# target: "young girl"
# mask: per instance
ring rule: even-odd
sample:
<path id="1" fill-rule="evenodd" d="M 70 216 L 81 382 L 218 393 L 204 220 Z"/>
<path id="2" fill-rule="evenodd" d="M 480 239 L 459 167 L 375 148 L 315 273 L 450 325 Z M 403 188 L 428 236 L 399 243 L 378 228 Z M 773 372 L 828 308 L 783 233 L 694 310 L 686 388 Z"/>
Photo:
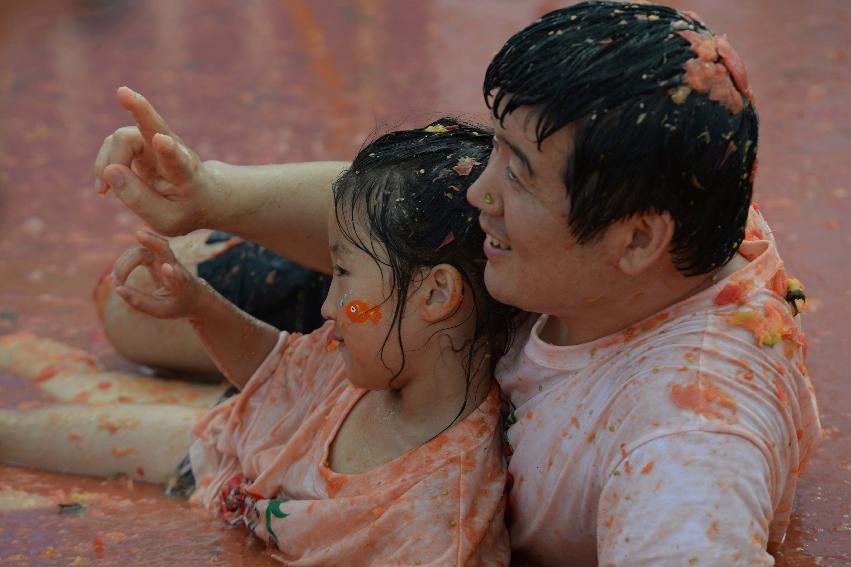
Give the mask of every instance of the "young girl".
<path id="1" fill-rule="evenodd" d="M 126 251 L 115 266 L 116 292 L 137 310 L 160 318 L 188 318 L 222 372 L 241 392 L 208 412 L 193 426 L 189 461 L 198 486 L 191 498 L 232 523 L 244 523 L 255 534 L 278 548 L 292 565 L 419 564 L 507 565 L 510 556 L 503 514 L 506 476 L 499 433 L 499 393 L 492 381 L 493 362 L 505 352 L 513 331 L 514 311 L 490 299 L 483 286 L 483 238 L 475 210 L 466 201 L 466 190 L 482 169 L 490 149 L 489 134 L 446 118 L 427 128 L 386 134 L 365 148 L 333 187 L 335 207 L 329 221 L 329 239 L 335 274 L 321 312 L 328 322 L 308 336 L 281 332 L 238 311 L 177 262 L 164 238 L 140 232 L 141 247 Z M 94 431 L 88 436 L 84 418 L 49 419 L 66 407 L 3 414 L 0 425 L 0 458 L 27 464 L 28 445 L 48 454 L 60 441 L 56 429 L 76 430 L 79 451 L 105 454 Z M 158 425 L 122 428 L 125 468 L 175 461 L 195 411 L 150 411 L 154 406 L 113 404 L 113 422 L 128 413 L 138 421 L 154 415 Z M 158 287 L 152 295 L 123 285 L 131 271 L 145 265 Z M 64 470 L 94 472 L 66 460 L 53 463 L 40 459 L 39 465 Z M 105 459 L 103 473 L 114 472 Z"/>

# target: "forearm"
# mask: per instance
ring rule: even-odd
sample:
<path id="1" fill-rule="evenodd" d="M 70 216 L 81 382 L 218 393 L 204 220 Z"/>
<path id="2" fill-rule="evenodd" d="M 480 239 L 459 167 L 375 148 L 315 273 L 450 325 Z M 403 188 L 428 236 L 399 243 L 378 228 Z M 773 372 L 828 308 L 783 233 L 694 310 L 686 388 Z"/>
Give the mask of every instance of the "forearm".
<path id="1" fill-rule="evenodd" d="M 205 283 L 200 289 L 201 294 L 195 311 L 196 315 L 189 317 L 189 321 L 199 337 L 208 353 L 220 370 L 232 384 L 241 389 L 273 349 L 279 337 L 279 330 L 247 314 L 225 299 Z"/>
<path id="2" fill-rule="evenodd" d="M 209 228 L 225 231 L 258 243 L 296 262 L 329 274 L 331 266 L 327 238 L 327 219 L 332 200 L 330 188 L 332 183 L 349 164 L 344 162 L 321 162 L 251 166 L 238 166 L 216 161 L 208 161 L 203 164 L 209 173 L 214 197 L 211 201 L 206 222 Z"/>

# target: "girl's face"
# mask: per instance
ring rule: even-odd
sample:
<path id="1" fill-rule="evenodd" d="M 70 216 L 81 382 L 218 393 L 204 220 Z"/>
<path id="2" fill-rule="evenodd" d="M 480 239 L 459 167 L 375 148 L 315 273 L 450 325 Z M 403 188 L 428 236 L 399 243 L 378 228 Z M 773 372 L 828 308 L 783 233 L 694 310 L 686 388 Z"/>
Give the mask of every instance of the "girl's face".
<path id="1" fill-rule="evenodd" d="M 332 337 L 340 344 L 329 343 L 329 348 L 339 348 L 346 363 L 350 381 L 357 386 L 374 390 L 390 388 L 390 381 L 402 365 L 402 358 L 398 343 L 396 326 L 391 326 L 396 305 L 396 293 L 390 284 L 389 278 L 371 256 L 351 243 L 340 231 L 333 210 L 329 219 L 329 241 L 334 270 L 332 283 L 327 297 L 322 307 L 322 317 L 336 322 Z M 405 369 L 410 370 L 410 360 L 406 360 Z M 411 320 L 410 314 L 406 314 L 405 321 Z M 403 341 L 406 328 L 403 323 Z M 394 382 L 393 386 L 401 385 Z"/>

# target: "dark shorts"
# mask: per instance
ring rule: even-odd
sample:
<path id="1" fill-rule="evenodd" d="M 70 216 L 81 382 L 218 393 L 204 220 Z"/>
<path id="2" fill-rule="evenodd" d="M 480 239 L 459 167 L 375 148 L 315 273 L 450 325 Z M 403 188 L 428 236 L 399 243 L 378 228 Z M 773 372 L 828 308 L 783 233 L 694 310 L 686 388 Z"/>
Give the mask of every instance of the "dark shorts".
<path id="1" fill-rule="evenodd" d="M 200 263 L 197 267 L 198 275 L 209 283 L 217 292 L 249 314 L 282 330 L 293 332 L 308 333 L 320 327 L 324 322 L 320 310 L 329 289 L 331 278 L 287 260 L 257 244 L 249 241 L 233 240 L 234 244 L 213 257 Z M 206 243 L 227 242 L 234 238 L 225 232 L 212 232 Z"/>
<path id="2" fill-rule="evenodd" d="M 320 312 L 332 278 L 287 260 L 253 242 L 237 240 L 225 232 L 214 232 L 206 240 L 207 244 L 233 241 L 233 246 L 226 246 L 222 252 L 200 263 L 197 268 L 198 275 L 209 283 L 217 292 L 249 314 L 279 329 L 294 332 L 309 333 L 322 325 L 324 321 Z M 188 496 L 195 490 L 195 480 L 188 455 L 179 465 L 175 475 L 165 487 L 166 494 L 174 496 Z M 216 405 L 239 392 L 238 388 L 230 387 L 217 401 Z"/>

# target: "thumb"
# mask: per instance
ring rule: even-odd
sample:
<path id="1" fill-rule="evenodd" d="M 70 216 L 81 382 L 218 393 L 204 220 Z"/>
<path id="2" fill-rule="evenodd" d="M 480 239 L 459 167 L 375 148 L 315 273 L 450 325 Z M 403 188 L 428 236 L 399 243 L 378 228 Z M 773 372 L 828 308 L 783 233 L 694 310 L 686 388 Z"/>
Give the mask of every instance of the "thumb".
<path id="1" fill-rule="evenodd" d="M 121 164 L 111 164 L 104 169 L 103 177 L 112 189 L 117 197 L 131 210 L 159 232 L 167 233 L 160 226 L 166 215 L 163 209 L 166 199 L 143 181 L 129 168 Z"/>

